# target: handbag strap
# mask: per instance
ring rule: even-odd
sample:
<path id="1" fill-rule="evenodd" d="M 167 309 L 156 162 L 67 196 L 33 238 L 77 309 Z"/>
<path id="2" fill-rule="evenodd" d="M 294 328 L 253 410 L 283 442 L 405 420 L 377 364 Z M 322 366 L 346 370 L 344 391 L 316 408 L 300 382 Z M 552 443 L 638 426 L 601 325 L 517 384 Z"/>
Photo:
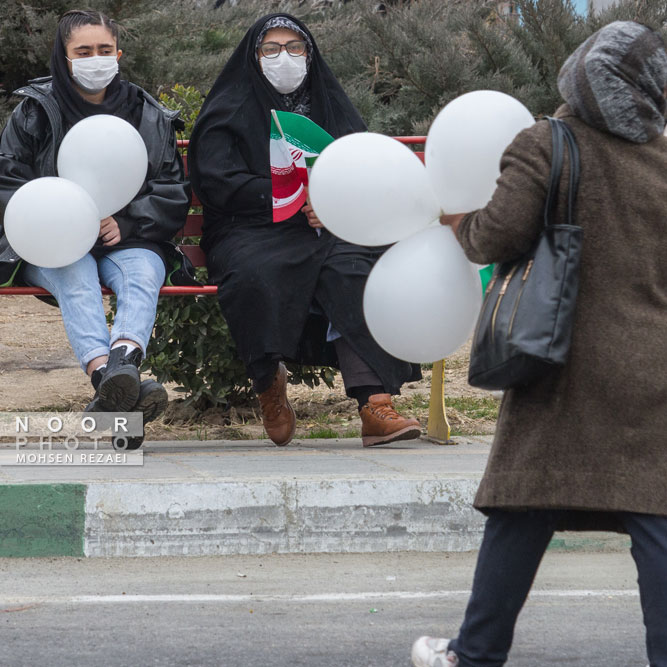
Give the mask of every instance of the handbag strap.
<path id="1" fill-rule="evenodd" d="M 580 177 L 580 161 L 578 145 L 572 132 L 564 121 L 548 117 L 552 132 L 552 157 L 550 177 L 544 211 L 544 223 L 546 227 L 552 223 L 557 203 L 563 164 L 563 156 L 566 144 L 569 155 L 570 166 L 568 190 L 568 224 L 574 224 L 576 201 Z"/>
<path id="2" fill-rule="evenodd" d="M 576 204 L 580 177 L 580 160 L 579 149 L 574 135 L 568 125 L 562 121 L 558 121 L 562 127 L 564 136 L 567 143 L 570 156 L 569 191 L 568 196 L 568 225 L 574 225 Z"/>

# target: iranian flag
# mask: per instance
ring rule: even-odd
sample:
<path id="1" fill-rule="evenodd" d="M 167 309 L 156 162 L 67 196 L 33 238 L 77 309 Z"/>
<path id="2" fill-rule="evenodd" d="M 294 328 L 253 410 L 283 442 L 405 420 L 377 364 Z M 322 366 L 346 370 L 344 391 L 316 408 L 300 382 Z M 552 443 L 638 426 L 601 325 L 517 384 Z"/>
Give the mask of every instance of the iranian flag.
<path id="1" fill-rule="evenodd" d="M 334 141 L 333 137 L 308 118 L 294 113 L 271 110 L 270 156 L 273 205 L 273 222 L 280 222 L 290 218 L 305 204 L 309 170 L 317 157 L 325 147 Z"/>

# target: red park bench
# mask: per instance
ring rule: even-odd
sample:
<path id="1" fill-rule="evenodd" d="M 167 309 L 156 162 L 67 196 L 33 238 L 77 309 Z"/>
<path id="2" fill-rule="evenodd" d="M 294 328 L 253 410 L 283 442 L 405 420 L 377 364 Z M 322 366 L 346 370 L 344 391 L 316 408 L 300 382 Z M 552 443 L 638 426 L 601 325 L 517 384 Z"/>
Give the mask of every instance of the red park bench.
<path id="1" fill-rule="evenodd" d="M 442 444 L 449 442 L 450 434 L 450 427 L 446 417 L 444 398 L 444 361 L 438 361 L 433 366 L 433 373 L 427 433 L 429 438 Z M 212 285 L 201 286 L 163 286 L 160 290 L 160 295 L 168 296 L 172 295 L 185 296 L 216 295 L 218 286 Z M 177 240 L 201 236 L 203 221 L 203 214 L 190 212 L 187 217 L 185 225 L 177 235 Z M 50 295 L 45 289 L 37 287 L 12 286 L 0 288 L 0 295 L 28 295 L 37 296 Z M 205 265 L 205 256 L 199 245 L 185 244 L 181 242 L 179 246 L 197 268 Z M 425 143 L 426 137 L 420 136 L 394 137 L 402 143 L 410 145 L 421 145 Z M 192 207 L 201 207 L 201 203 L 193 193 Z M 181 149 L 187 148 L 189 141 L 179 139 L 178 144 Z M 423 151 L 415 151 L 423 162 L 424 156 Z M 106 287 L 101 290 L 105 294 L 111 294 L 110 290 Z M 184 159 L 187 175 L 187 154 Z"/>

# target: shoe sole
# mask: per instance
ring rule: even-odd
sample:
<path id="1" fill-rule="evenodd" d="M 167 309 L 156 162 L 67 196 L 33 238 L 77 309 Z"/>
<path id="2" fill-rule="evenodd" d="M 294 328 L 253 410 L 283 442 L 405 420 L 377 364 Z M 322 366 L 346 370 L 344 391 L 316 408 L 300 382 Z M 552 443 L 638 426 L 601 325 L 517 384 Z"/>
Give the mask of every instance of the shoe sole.
<path id="1" fill-rule="evenodd" d="M 419 438 L 421 434 L 421 428 L 413 426 L 409 426 L 395 432 L 384 436 L 362 436 L 362 443 L 363 447 L 371 447 L 391 443 L 397 441 L 415 439 Z"/>
<path id="2" fill-rule="evenodd" d="M 140 385 L 138 371 L 133 372 L 119 372 L 100 384 L 99 389 L 98 404 L 102 411 L 109 412 L 129 412 L 133 410 L 139 398 L 140 390 Z"/>
<path id="3" fill-rule="evenodd" d="M 135 406 L 133 411 L 143 413 L 143 425 L 154 420 L 165 411 L 168 404 L 168 395 L 166 389 L 161 385 L 155 382 L 155 386 L 144 395 Z M 128 437 L 126 443 L 122 447 L 118 445 L 117 438 L 112 438 L 112 445 L 115 450 L 124 451 L 130 451 L 139 449 L 142 445 L 146 435 Z"/>
<path id="4" fill-rule="evenodd" d="M 144 435 L 140 436 L 135 436 L 126 438 L 120 438 L 114 437 L 112 440 L 112 445 L 114 450 L 119 451 L 131 451 L 139 449 L 142 445 L 144 440 Z M 127 440 L 123 445 L 119 444 L 119 440 Z"/>
<path id="5" fill-rule="evenodd" d="M 147 392 L 144 397 L 140 397 L 138 402 L 132 411 L 142 412 L 144 424 L 154 420 L 165 411 L 168 405 L 168 395 L 166 389 L 161 385 L 155 382 L 155 387 Z"/>

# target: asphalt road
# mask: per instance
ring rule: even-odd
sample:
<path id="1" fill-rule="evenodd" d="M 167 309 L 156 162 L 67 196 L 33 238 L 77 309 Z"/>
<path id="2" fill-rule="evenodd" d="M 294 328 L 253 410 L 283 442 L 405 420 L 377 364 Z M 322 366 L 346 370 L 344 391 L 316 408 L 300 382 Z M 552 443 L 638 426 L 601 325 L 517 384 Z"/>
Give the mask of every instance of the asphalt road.
<path id="1" fill-rule="evenodd" d="M 475 559 L 475 554 L 370 554 L 350 555 L 133 559 L 50 559 L 0 560 L 0 664 L 10 666 L 177 666 L 282 667 L 293 666 L 408 667 L 411 642 L 420 634 L 450 635 L 455 633 L 463 614 Z M 640 605 L 636 592 L 634 563 L 626 553 L 548 553 L 536 582 L 535 593 L 522 612 L 508 666 L 539 667 L 544 665 L 644 667 L 646 663 Z"/>

